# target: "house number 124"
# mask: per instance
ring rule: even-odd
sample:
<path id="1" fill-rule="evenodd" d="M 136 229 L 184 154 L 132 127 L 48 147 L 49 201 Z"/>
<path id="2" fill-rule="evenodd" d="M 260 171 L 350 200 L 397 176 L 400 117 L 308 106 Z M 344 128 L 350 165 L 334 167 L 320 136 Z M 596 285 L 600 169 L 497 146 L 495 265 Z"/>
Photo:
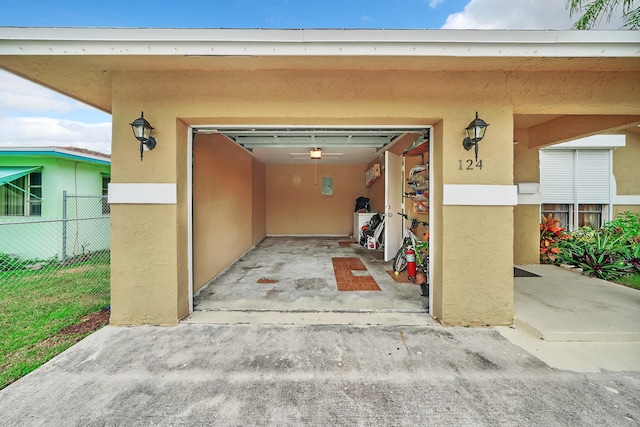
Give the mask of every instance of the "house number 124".
<path id="1" fill-rule="evenodd" d="M 475 161 L 475 165 L 473 159 L 468 159 L 464 160 L 458 160 L 459 164 L 459 169 L 457 170 L 471 170 L 478 169 L 482 170 L 483 165 L 483 161 L 479 160 Z"/>

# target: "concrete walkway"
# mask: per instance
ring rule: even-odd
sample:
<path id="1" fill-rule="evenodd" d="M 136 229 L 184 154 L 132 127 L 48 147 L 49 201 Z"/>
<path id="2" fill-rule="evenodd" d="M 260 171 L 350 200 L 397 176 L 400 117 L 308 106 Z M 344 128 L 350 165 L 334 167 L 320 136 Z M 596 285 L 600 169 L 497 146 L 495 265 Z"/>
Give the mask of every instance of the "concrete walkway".
<path id="1" fill-rule="evenodd" d="M 514 297 L 515 325 L 546 341 L 615 342 L 640 342 L 640 291 L 603 280 L 588 277 L 576 272 L 550 265 L 529 265 L 518 267 L 541 277 L 515 278 Z"/>
<path id="2" fill-rule="evenodd" d="M 368 325 L 355 318 L 352 324 L 333 324 L 327 316 L 323 322 L 293 325 L 254 323 L 182 324 L 175 327 L 105 327 L 43 366 L 0 392 L 0 425 L 199 425 L 527 425 L 638 425 L 640 421 L 640 342 L 633 341 L 639 330 L 640 292 L 550 266 L 520 266 L 542 277 L 515 279 L 516 328 L 446 328 L 433 323 L 417 325 L 414 319 L 404 326 L 402 315 L 366 313 Z M 382 326 L 393 315 L 395 320 Z"/>
<path id="3" fill-rule="evenodd" d="M 554 368 L 583 372 L 640 370 L 640 291 L 602 280 L 588 277 L 577 272 L 549 265 L 529 265 L 518 267 L 541 277 L 515 278 L 514 291 L 515 328 L 497 328 L 503 336 Z"/>

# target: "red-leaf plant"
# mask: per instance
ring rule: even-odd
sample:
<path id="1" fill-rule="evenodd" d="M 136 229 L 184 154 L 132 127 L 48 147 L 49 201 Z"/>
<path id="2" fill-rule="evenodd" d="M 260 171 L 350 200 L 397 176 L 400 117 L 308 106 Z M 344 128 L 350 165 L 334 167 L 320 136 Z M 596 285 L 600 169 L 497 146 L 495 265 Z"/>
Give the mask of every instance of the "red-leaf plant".
<path id="1" fill-rule="evenodd" d="M 569 239 L 570 235 L 566 233 L 566 229 L 559 226 L 560 219 L 554 219 L 552 214 L 547 215 L 549 216 L 542 215 L 542 221 L 540 225 L 540 263 L 554 263 L 561 250 L 558 246 L 558 241 Z"/>

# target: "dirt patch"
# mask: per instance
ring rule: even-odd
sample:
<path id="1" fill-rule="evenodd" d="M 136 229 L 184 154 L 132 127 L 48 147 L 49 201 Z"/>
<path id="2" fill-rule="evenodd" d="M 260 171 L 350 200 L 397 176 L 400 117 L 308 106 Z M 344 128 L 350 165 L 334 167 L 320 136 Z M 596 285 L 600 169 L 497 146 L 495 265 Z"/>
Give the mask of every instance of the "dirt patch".
<path id="1" fill-rule="evenodd" d="M 108 324 L 110 316 L 110 310 L 104 308 L 102 311 L 90 314 L 90 315 L 83 317 L 79 323 L 65 327 L 57 334 L 62 335 L 83 334 L 92 332 Z"/>

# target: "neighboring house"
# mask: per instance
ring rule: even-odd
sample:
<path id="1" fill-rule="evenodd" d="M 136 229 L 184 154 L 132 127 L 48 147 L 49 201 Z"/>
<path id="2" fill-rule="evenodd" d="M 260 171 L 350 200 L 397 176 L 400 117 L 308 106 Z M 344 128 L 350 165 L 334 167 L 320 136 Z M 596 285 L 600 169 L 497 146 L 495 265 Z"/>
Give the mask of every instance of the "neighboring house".
<path id="1" fill-rule="evenodd" d="M 618 213 L 630 210 L 636 211 L 640 206 L 640 181 L 637 166 L 629 167 L 623 162 L 613 160 L 637 157 L 639 153 L 631 146 L 627 146 L 625 135 L 597 135 L 559 144 L 540 150 L 540 186 L 542 201 L 541 210 L 544 215 L 552 214 L 561 221 L 560 225 L 570 230 L 580 227 L 589 226 L 596 229 L 615 217 Z M 617 182 L 635 192 L 631 194 L 620 193 Z"/>
<path id="2" fill-rule="evenodd" d="M 109 206 L 105 199 L 110 178 L 110 157 L 104 154 L 71 147 L 0 147 L 0 253 L 13 254 L 26 259 L 41 259 L 55 257 L 62 259 L 89 250 L 102 250 L 110 248 L 108 239 L 95 237 L 106 232 L 108 237 L 109 217 Z"/>
<path id="3" fill-rule="evenodd" d="M 628 154 L 612 160 L 631 171 L 624 177 L 616 172 L 616 196 L 625 198 L 615 209 L 636 206 L 640 144 L 640 31 L 348 30 L 38 28 L 0 27 L 0 67 L 112 114 L 112 168 L 117 180 L 109 185 L 112 211 L 111 246 L 111 324 L 175 324 L 193 312 L 193 295 L 268 235 L 351 235 L 353 231 L 353 201 L 367 195 L 377 210 L 385 209 L 385 251 L 401 244 L 402 171 L 398 152 L 421 138 L 430 142 L 412 161 L 429 162 L 428 218 L 430 237 L 430 315 L 445 325 L 510 325 L 514 322 L 513 265 L 539 263 L 540 200 L 532 196 L 530 188 L 540 182 L 539 149 L 596 134 L 620 133 L 626 136 Z M 144 123 L 141 111 L 153 127 L 154 149 L 141 156 L 139 140 L 132 135 L 131 123 Z M 476 116 L 490 125 L 479 146 L 469 145 L 480 133 L 465 134 Z M 380 179 L 364 181 L 368 169 L 380 163 Z M 323 148 L 322 160 L 312 161 L 307 154 L 314 148 Z M 332 178 L 331 195 L 322 194 L 324 178 Z M 606 204 L 604 200 L 579 200 L 575 204 Z"/>

